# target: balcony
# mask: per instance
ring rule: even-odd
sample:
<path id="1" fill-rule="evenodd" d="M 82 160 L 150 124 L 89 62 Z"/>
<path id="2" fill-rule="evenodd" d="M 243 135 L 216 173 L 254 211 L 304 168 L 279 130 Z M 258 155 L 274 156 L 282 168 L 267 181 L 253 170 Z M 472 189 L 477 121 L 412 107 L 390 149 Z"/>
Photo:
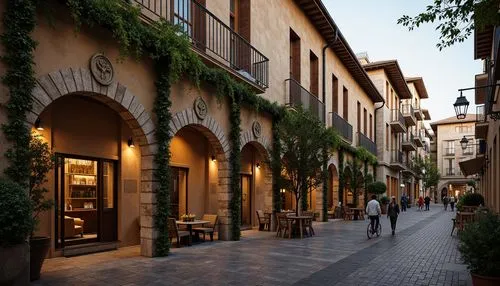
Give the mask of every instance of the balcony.
<path id="1" fill-rule="evenodd" d="M 390 168 L 394 169 L 396 171 L 400 171 L 405 169 L 406 167 L 403 163 L 403 152 L 402 152 L 398 150 L 391 150 L 391 153 Z"/>
<path id="2" fill-rule="evenodd" d="M 292 79 L 285 80 L 286 89 L 288 93 L 286 99 L 286 104 L 290 106 L 302 106 L 302 108 L 309 110 L 313 114 L 322 122 L 325 123 L 325 106 L 317 97 L 312 94 L 299 84 L 296 80 Z"/>
<path id="3" fill-rule="evenodd" d="M 472 145 L 468 145 L 466 149 L 462 151 L 462 154 L 465 155 L 473 155 L 474 153 L 474 146 Z"/>
<path id="4" fill-rule="evenodd" d="M 353 139 L 353 130 L 352 125 L 351 125 L 343 118 L 335 112 L 333 112 L 332 115 L 332 126 L 333 126 L 335 130 L 337 130 L 344 140 L 350 143 L 352 143 Z"/>
<path id="5" fill-rule="evenodd" d="M 475 138 L 478 139 L 486 139 L 488 132 L 489 123 L 486 121 L 485 109 L 485 105 L 484 104 L 476 107 L 476 117 L 475 134 Z"/>
<path id="6" fill-rule="evenodd" d="M 414 109 L 414 115 L 417 120 L 420 121 L 424 120 L 424 115 L 422 109 L 419 107 Z"/>
<path id="7" fill-rule="evenodd" d="M 403 104 L 401 108 L 404 119 L 407 126 L 413 126 L 417 124 L 417 121 L 414 112 L 413 106 L 410 104 Z"/>
<path id="8" fill-rule="evenodd" d="M 421 129 L 422 130 L 418 130 L 417 135 L 414 136 L 414 142 L 417 147 L 424 147 L 424 142 L 425 144 L 424 138 L 425 134 L 425 130 Z"/>
<path id="9" fill-rule="evenodd" d="M 414 142 L 414 136 L 412 132 L 407 132 L 409 133 L 404 133 L 402 137 L 402 144 L 401 146 L 403 150 L 408 152 L 411 151 L 416 151 L 417 149 L 417 148 Z"/>
<path id="10" fill-rule="evenodd" d="M 479 140 L 478 144 L 474 145 L 476 146 L 476 157 L 481 157 L 485 155 L 486 154 L 487 146 L 486 141 L 484 140 Z"/>
<path id="11" fill-rule="evenodd" d="M 443 155 L 446 156 L 455 156 L 455 148 L 449 147 L 444 147 L 443 150 Z"/>
<path id="12" fill-rule="evenodd" d="M 410 157 L 404 157 L 403 155 L 403 164 L 405 167 L 406 168 L 402 170 L 404 174 L 405 173 L 409 174 L 414 176 L 413 165 L 414 158 Z"/>
<path id="13" fill-rule="evenodd" d="M 401 113 L 399 109 L 392 109 L 391 112 L 391 120 L 390 124 L 393 131 L 397 133 L 403 133 L 407 131 L 406 127 L 405 120 L 402 113 Z"/>
<path id="14" fill-rule="evenodd" d="M 377 156 L 377 148 L 375 143 L 366 136 L 360 132 L 358 132 L 358 146 L 364 148 L 374 155 Z"/>
<path id="15" fill-rule="evenodd" d="M 445 171 L 444 176 L 461 176 L 462 174 L 459 168 L 445 168 Z"/>
<path id="16" fill-rule="evenodd" d="M 198 53 L 201 57 L 213 64 L 227 70 L 236 78 L 250 83 L 258 92 L 264 92 L 264 89 L 268 87 L 269 67 L 269 60 L 245 39 L 195 0 L 135 0 L 141 9 L 142 16 L 147 22 L 157 21 L 163 19 L 181 27 L 190 39 L 193 45 L 193 50 Z"/>

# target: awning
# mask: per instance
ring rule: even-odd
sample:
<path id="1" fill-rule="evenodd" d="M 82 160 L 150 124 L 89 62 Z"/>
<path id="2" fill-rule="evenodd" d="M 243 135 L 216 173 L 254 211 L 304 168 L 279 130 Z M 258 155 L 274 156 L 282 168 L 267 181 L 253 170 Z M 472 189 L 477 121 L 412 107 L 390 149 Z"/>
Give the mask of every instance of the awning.
<path id="1" fill-rule="evenodd" d="M 475 174 L 480 173 L 481 170 L 484 164 L 485 160 L 484 155 L 483 157 L 479 157 L 472 159 L 460 162 L 459 163 L 460 168 L 462 172 L 465 176 L 469 176 Z"/>

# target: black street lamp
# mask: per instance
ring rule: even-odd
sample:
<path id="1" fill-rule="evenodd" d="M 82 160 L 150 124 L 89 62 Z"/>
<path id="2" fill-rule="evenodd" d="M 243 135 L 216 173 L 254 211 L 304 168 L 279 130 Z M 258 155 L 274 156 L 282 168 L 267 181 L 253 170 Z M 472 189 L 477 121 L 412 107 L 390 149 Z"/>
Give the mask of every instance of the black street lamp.
<path id="1" fill-rule="evenodd" d="M 457 119 L 465 119 L 466 117 L 467 111 L 469 104 L 468 100 L 463 95 L 461 90 L 460 92 L 460 96 L 459 96 L 454 104 L 455 111 L 456 113 Z"/>
<path id="2" fill-rule="evenodd" d="M 468 143 L 468 139 L 464 136 L 463 137 L 460 141 L 461 147 L 464 152 L 467 147 Z"/>

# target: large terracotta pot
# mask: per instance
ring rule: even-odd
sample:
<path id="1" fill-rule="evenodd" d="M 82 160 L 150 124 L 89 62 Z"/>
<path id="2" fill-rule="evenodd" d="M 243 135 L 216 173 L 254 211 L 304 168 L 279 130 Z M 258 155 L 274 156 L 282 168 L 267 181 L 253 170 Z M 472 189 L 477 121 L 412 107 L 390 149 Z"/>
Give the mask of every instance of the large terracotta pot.
<path id="1" fill-rule="evenodd" d="M 0 246 L 0 285 L 24 286 L 30 284 L 29 276 L 30 268 L 30 248 L 28 244 L 29 243 L 25 243 L 5 248 Z"/>
<path id="2" fill-rule="evenodd" d="M 30 281 L 38 280 L 40 277 L 40 272 L 44 261 L 50 247 L 50 237 L 32 237 L 30 240 Z"/>
<path id="3" fill-rule="evenodd" d="M 483 276 L 471 273 L 472 278 L 472 282 L 473 286 L 496 286 L 500 285 L 500 277 L 491 277 Z"/>

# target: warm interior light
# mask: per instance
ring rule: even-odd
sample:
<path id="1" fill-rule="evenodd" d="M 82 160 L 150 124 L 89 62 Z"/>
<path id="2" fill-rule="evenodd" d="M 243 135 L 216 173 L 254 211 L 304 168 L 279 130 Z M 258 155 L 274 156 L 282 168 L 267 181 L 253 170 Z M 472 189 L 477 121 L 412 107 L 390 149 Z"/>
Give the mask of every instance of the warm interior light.
<path id="1" fill-rule="evenodd" d="M 128 146 L 131 148 L 135 148 L 134 142 L 132 137 L 131 136 L 128 140 Z"/>
<path id="2" fill-rule="evenodd" d="M 217 156 L 213 155 L 211 157 L 212 162 L 216 162 L 216 157 Z"/>
<path id="3" fill-rule="evenodd" d="M 405 186 L 406 185 L 402 183 L 401 182 L 400 187 L 404 188 Z"/>
<path id="4" fill-rule="evenodd" d="M 44 130 L 43 125 L 42 127 L 41 121 L 38 117 L 35 122 L 35 128 L 40 131 Z"/>
<path id="5" fill-rule="evenodd" d="M 256 168 L 260 169 L 260 163 L 257 163 L 256 166 Z"/>

